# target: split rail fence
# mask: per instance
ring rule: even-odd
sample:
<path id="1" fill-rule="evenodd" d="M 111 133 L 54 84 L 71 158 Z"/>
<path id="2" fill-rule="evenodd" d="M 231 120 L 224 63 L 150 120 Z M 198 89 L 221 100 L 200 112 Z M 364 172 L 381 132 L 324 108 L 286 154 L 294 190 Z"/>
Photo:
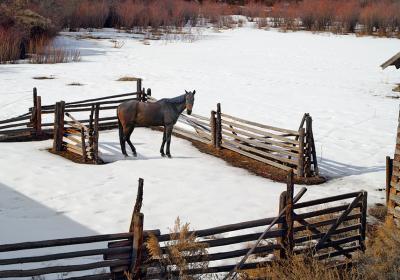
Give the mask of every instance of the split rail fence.
<path id="1" fill-rule="evenodd" d="M 190 115 L 182 114 L 178 121 L 186 126 L 179 125 L 174 127 L 174 133 L 181 136 L 213 146 L 218 149 L 225 148 L 250 158 L 286 171 L 293 170 L 298 177 L 308 177 L 319 176 L 319 172 L 312 126 L 312 117 L 305 113 L 298 129 L 286 129 L 242 119 L 222 112 L 221 105 L 217 103 L 217 110 L 211 112 L 210 117 L 194 114 Z M 47 135 L 57 135 L 54 145 L 56 152 L 63 148 L 61 136 L 63 133 L 61 128 L 64 124 L 64 116 L 61 111 L 71 120 L 66 122 L 67 135 L 63 135 L 67 139 L 76 133 L 76 127 L 86 130 L 80 141 L 66 145 L 72 150 L 86 158 L 89 151 L 82 146 L 89 147 L 92 158 L 98 162 L 98 151 L 97 147 L 99 130 L 118 128 L 118 122 L 115 111 L 119 104 L 125 101 L 135 99 L 144 102 L 157 102 L 155 98 L 151 96 L 151 89 L 142 89 L 142 81 L 138 79 L 136 92 L 71 102 L 60 102 L 54 105 L 41 105 L 41 99 L 35 88 L 33 95 L 34 105 L 27 114 L 11 119 L 0 121 L 0 140 L 2 135 L 7 138 L 11 137 L 29 135 L 33 137 L 43 137 Z M 72 118 L 78 114 L 87 113 L 91 115 L 80 118 Z M 47 115 L 54 116 L 54 120 L 42 122 Z M 93 119 L 93 107 L 98 111 Z M 83 138 L 90 143 L 83 145 Z M 92 125 L 94 119 L 97 125 Z"/>
<path id="2" fill-rule="evenodd" d="M 346 257 L 351 258 L 353 252 L 365 250 L 366 217 L 367 209 L 367 193 L 363 191 L 356 192 L 303 202 L 293 202 L 293 173 L 289 172 L 287 191 L 281 194 L 279 213 L 284 213 L 280 216 L 260 219 L 188 232 L 196 236 L 196 242 L 206 246 L 208 253 L 186 257 L 189 268 L 184 273 L 202 275 L 227 272 L 234 270 L 238 261 L 249 252 L 245 245 L 256 240 L 264 233 L 262 242 L 252 253 L 252 260 L 240 267 L 240 271 L 270 264 L 273 258 L 265 258 L 274 255 L 278 258 L 287 258 L 287 253 L 302 254 L 311 254 L 319 260 L 339 261 Z M 0 278 L 30 277 L 64 272 L 63 279 L 125 279 L 124 272 L 129 272 L 134 279 L 162 279 L 167 275 L 179 275 L 180 271 L 173 265 L 164 265 L 156 260 L 150 258 L 146 246 L 147 239 L 150 233 L 157 237 L 163 254 L 167 254 L 175 235 L 171 234 L 161 234 L 159 230 L 143 231 L 144 214 L 140 213 L 143 191 L 143 180 L 139 179 L 138 195 L 132 217 L 131 224 L 127 233 L 94 236 L 0 245 L 0 253 L 30 250 L 28 256 L 0 259 Z M 104 242 L 94 248 L 77 251 L 76 247 L 65 253 L 65 246 L 82 244 Z M 35 249 L 53 248 L 52 254 L 35 254 Z M 97 261 L 88 263 L 86 259 L 79 259 L 89 256 L 98 256 Z M 199 269 L 197 263 L 207 260 L 208 266 Z M 270 231 L 263 233 L 262 228 L 273 224 Z M 80 272 L 79 276 L 69 276 L 64 273 Z M 92 271 L 103 267 L 108 267 L 107 271 Z M 18 264 L 18 269 L 7 267 Z"/>

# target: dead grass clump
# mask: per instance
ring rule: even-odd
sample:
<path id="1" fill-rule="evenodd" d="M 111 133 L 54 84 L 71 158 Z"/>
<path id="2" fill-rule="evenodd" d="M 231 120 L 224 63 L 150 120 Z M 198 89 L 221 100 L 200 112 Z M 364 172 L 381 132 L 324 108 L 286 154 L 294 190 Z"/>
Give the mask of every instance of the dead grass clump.
<path id="1" fill-rule="evenodd" d="M 255 269 L 243 271 L 240 274 L 240 279 L 245 280 L 261 279 L 276 280 L 307 280 L 311 279 L 326 280 L 361 280 L 356 270 L 349 269 L 349 270 L 334 268 L 336 267 L 329 267 L 323 262 L 318 261 L 309 254 L 303 255 L 294 255 L 290 256 L 286 259 L 272 262 L 269 264 Z"/>
<path id="2" fill-rule="evenodd" d="M 197 279 L 201 279 L 201 275 L 187 275 L 187 271 L 191 269 L 204 270 L 208 267 L 207 254 L 207 244 L 195 242 L 197 238 L 194 233 L 190 233 L 189 223 L 182 224 L 178 216 L 175 222 L 174 228 L 170 232 L 170 241 L 165 242 L 165 248 L 161 248 L 156 236 L 152 235 L 147 241 L 146 246 L 151 260 L 156 262 L 160 265 L 161 273 L 165 275 L 167 279 L 182 279 L 186 280 Z"/>
<path id="3" fill-rule="evenodd" d="M 369 207 L 368 212 L 369 215 L 377 219 L 378 221 L 383 222 L 384 222 L 387 215 L 387 208 L 385 205 L 381 204 L 376 204 L 372 207 Z"/>
<path id="4" fill-rule="evenodd" d="M 56 78 L 53 76 L 35 76 L 37 77 L 33 77 L 33 79 L 38 80 L 51 80 Z"/>
<path id="5" fill-rule="evenodd" d="M 66 85 L 70 86 L 84 86 L 84 84 L 77 82 L 73 82 Z"/>
<path id="6" fill-rule="evenodd" d="M 138 79 L 137 77 L 129 76 L 124 76 L 116 80 L 119 81 L 124 81 L 122 82 L 131 81 L 137 81 Z"/>
<path id="7" fill-rule="evenodd" d="M 359 272 L 363 277 L 363 279 L 371 280 L 382 279 L 397 279 L 400 274 L 400 254 L 398 254 L 398 249 L 400 246 L 400 230 L 393 223 L 389 222 L 376 229 L 375 236 L 370 237 L 367 243 L 367 247 L 366 254 L 360 258 L 358 267 L 357 268 Z"/>

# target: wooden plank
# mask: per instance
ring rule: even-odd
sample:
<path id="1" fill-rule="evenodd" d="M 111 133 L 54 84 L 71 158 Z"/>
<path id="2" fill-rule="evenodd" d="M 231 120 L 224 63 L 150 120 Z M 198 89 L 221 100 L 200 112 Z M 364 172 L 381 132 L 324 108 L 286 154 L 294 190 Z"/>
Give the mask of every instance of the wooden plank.
<path id="1" fill-rule="evenodd" d="M 295 241 L 296 244 L 300 244 L 306 242 L 308 242 L 322 238 L 326 233 L 324 232 L 318 231 L 318 233 L 311 234 L 305 235 L 307 236 L 296 237 L 294 241 Z M 336 235 L 350 232 L 359 230 L 362 226 L 360 222 L 356 224 L 337 229 L 333 231 L 332 235 Z M 361 236 L 357 234 L 357 238 L 360 240 Z M 337 248 L 341 250 L 343 248 Z M 324 248 L 326 247 L 322 247 L 320 248 Z M 332 241 L 331 239 L 330 242 Z"/>
<path id="2" fill-rule="evenodd" d="M 292 168 L 275 162 L 261 157 L 255 155 L 244 151 L 233 146 L 229 144 L 225 143 L 225 141 L 224 141 L 221 146 L 227 149 L 231 150 L 248 157 L 259 161 L 273 166 L 284 170 L 288 171 Z M 297 172 L 296 170 L 295 173 Z"/>
<path id="3" fill-rule="evenodd" d="M 206 144 L 210 144 L 210 140 L 204 139 L 200 137 L 196 134 L 192 132 L 188 131 L 175 127 L 174 126 L 173 132 L 179 135 L 181 135 L 190 139 L 191 139 L 202 142 Z"/>
<path id="4" fill-rule="evenodd" d="M 335 219 L 328 219 L 326 220 L 317 222 L 311 223 L 313 222 L 308 222 L 305 224 L 302 222 L 299 223 L 303 225 L 297 226 L 295 226 L 295 232 L 308 231 L 319 228 L 320 227 L 324 227 L 332 224 L 337 220 Z M 362 217 L 361 213 L 357 213 L 359 214 L 353 214 L 348 216 L 344 221 L 353 221 L 360 220 L 361 216 Z"/>
<path id="5" fill-rule="evenodd" d="M 78 104 L 92 102 L 96 102 L 101 100 L 105 100 L 119 97 L 132 96 L 138 95 L 137 94 L 137 92 L 133 92 L 131 93 L 127 93 L 123 94 L 113 95 L 97 98 L 83 100 L 72 102 L 68 102 L 67 105 Z"/>
<path id="6" fill-rule="evenodd" d="M 296 219 L 298 217 L 301 219 L 306 219 L 327 214 L 335 213 L 341 211 L 346 210 L 349 205 L 350 204 L 342 204 L 344 205 L 330 207 L 318 210 L 302 213 L 296 215 Z M 357 203 L 355 207 L 361 207 L 361 203 Z"/>
<path id="7" fill-rule="evenodd" d="M 2 124 L 14 122 L 25 120 L 30 120 L 31 116 L 32 115 L 28 115 L 26 116 L 22 116 L 8 119 L 2 120 L 0 120 L 0 124 Z"/>
<path id="8" fill-rule="evenodd" d="M 298 203 L 297 202 L 294 206 L 294 209 L 298 209 L 327 203 L 332 202 L 348 199 L 357 197 L 361 192 L 357 191 L 359 192 L 354 192 L 338 195 L 309 201 Z"/>
<path id="9" fill-rule="evenodd" d="M 291 255 L 293 251 L 294 245 L 295 247 L 294 238 L 294 214 L 293 207 L 294 201 L 293 203 L 294 192 L 293 173 L 293 169 L 288 173 L 287 180 L 286 202 L 285 210 L 286 209 L 285 213 L 285 217 L 287 226 L 287 233 L 286 231 L 287 236 L 286 238 L 288 246 L 286 248 L 288 253 Z"/>
<path id="10" fill-rule="evenodd" d="M 267 152 L 265 152 L 250 146 L 244 145 L 240 143 L 234 141 L 228 140 L 224 138 L 223 141 L 223 143 L 227 143 L 238 148 L 245 150 L 245 151 L 255 153 L 259 155 L 267 158 L 276 160 L 282 163 L 285 163 L 290 164 L 294 166 L 297 166 L 297 161 L 292 159 L 285 158 L 281 156 L 272 154 Z"/>
<path id="11" fill-rule="evenodd" d="M 102 274 L 98 274 L 92 275 L 92 274 L 84 276 L 75 277 L 61 278 L 64 280 L 109 280 L 113 279 L 113 275 L 110 273 L 100 273 Z"/>
<path id="12" fill-rule="evenodd" d="M 193 231 L 189 231 L 188 234 L 192 234 L 192 233 L 197 237 L 201 237 L 210 236 L 218 234 L 240 230 L 256 227 L 265 226 L 269 225 L 276 218 L 274 217 L 270 218 L 267 218 L 244 222 L 225 225 L 206 229 Z M 165 234 L 158 236 L 158 240 L 161 242 L 170 240 L 170 234 Z M 284 218 L 282 218 L 277 222 L 282 222 Z"/>
<path id="13" fill-rule="evenodd" d="M 272 145 L 278 146 L 284 148 L 285 148 L 291 151 L 295 151 L 298 152 L 299 150 L 298 146 L 294 146 L 291 144 L 286 144 L 283 142 L 276 141 L 254 134 L 250 133 L 246 131 L 235 128 L 230 127 L 225 125 L 222 125 L 222 128 L 227 130 L 233 133 L 239 134 L 252 138 L 256 139 L 262 142 L 268 143 Z"/>
<path id="14" fill-rule="evenodd" d="M 77 120 L 70 114 L 66 112 L 65 114 L 77 125 L 82 128 L 86 130 L 87 131 L 88 131 L 88 127 L 87 127 L 83 124 Z"/>
<path id="15" fill-rule="evenodd" d="M 278 131 L 279 132 L 288 133 L 294 136 L 296 136 L 298 135 L 298 131 L 287 129 L 280 128 L 272 126 L 261 124 L 259 123 L 246 120 L 236 117 L 224 113 L 223 112 L 222 117 L 230 118 L 229 119 L 245 123 L 246 124 L 263 128 L 270 130 Z"/>
<path id="16" fill-rule="evenodd" d="M 194 118 L 195 118 L 206 121 L 207 122 L 211 121 L 210 120 L 209 118 L 199 115 L 192 113 L 190 116 Z M 187 116 L 186 113 L 185 115 Z"/>
<path id="17" fill-rule="evenodd" d="M 233 127 L 237 127 L 251 132 L 256 133 L 260 135 L 270 137 L 274 139 L 280 140 L 284 142 L 294 144 L 298 144 L 298 141 L 279 135 L 264 131 L 257 129 L 244 125 L 233 122 L 228 121 L 224 119 L 222 119 L 222 123 L 225 124 L 232 125 Z"/>
<path id="18" fill-rule="evenodd" d="M 77 245 L 81 244 L 102 242 L 105 241 L 119 240 L 124 239 L 128 239 L 132 238 L 133 234 L 131 233 L 117 233 L 115 234 L 95 235 L 91 236 L 79 237 L 68 238 L 48 240 L 38 241 L 34 241 L 18 243 L 10 244 L 4 244 L 0 245 L 0 252 L 9 252 L 14 251 L 35 249 L 59 246 Z"/>
<path id="19" fill-rule="evenodd" d="M 361 249 L 361 246 L 359 245 L 355 245 L 357 246 L 347 247 L 347 248 L 340 251 L 331 252 L 318 255 L 315 257 L 319 260 L 323 260 L 329 258 L 333 258 L 338 256 L 342 256 L 342 255 L 354 252 Z"/>
<path id="20" fill-rule="evenodd" d="M 400 163 L 398 162 L 393 162 L 389 156 L 387 156 L 386 159 L 386 203 L 388 207 L 389 201 L 389 200 L 391 184 L 391 180 L 393 167 L 395 163 L 400 165 Z"/>
<path id="21" fill-rule="evenodd" d="M 68 259 L 82 257 L 87 256 L 91 256 L 109 254 L 114 254 L 130 252 L 132 248 L 129 246 L 124 246 L 126 247 L 111 248 L 95 249 L 78 251 L 59 253 L 51 254 L 36 256 L 25 257 L 6 259 L 0 259 L 0 265 L 22 264 L 27 263 L 31 263 L 48 261 L 52 261 L 62 259 Z"/>
<path id="22" fill-rule="evenodd" d="M 22 123 L 15 123 L 7 125 L 0 126 L 0 130 L 3 129 L 12 128 L 22 126 L 27 126 L 31 124 L 30 122 L 24 122 Z"/>
<path id="23" fill-rule="evenodd" d="M 250 140 L 252 139 L 242 137 L 237 135 L 231 134 L 223 130 L 222 133 L 222 134 L 235 139 L 249 144 L 258 148 L 262 148 L 265 149 L 285 155 L 294 157 L 298 157 L 299 154 L 297 153 L 290 152 L 290 151 L 279 148 L 269 145 L 263 143 L 255 140 Z M 234 132 L 234 130 L 231 131 Z"/>
<path id="24" fill-rule="evenodd" d="M 343 221 L 346 217 L 357 205 L 362 197 L 362 194 L 361 194 L 355 198 L 348 206 L 343 213 L 341 213 L 334 225 L 331 226 L 324 236 L 318 242 L 315 247 L 317 251 L 321 248 L 322 248 L 322 246 L 337 228 Z"/>
<path id="25" fill-rule="evenodd" d="M 298 139 L 299 145 L 299 152 L 298 161 L 297 170 L 299 177 L 304 177 L 304 163 L 305 165 L 304 150 L 305 133 L 305 129 L 303 128 L 302 127 L 299 131 L 299 141 Z"/>
<path id="26" fill-rule="evenodd" d="M 72 272 L 88 270 L 105 267 L 115 266 L 120 265 L 124 265 L 130 262 L 127 260 L 112 260 L 110 261 L 102 261 L 91 263 L 77 265 L 61 266 L 57 266 L 42 268 L 33 269 L 25 270 L 6 270 L 0 271 L 0 278 L 23 277 L 29 277 L 42 275 L 47 274 L 66 272 Z"/>

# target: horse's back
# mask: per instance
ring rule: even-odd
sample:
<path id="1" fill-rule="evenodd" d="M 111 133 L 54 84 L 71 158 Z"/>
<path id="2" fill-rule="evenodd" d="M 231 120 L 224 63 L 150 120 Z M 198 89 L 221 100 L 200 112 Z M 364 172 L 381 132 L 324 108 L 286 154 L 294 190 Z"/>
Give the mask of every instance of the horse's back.
<path id="1" fill-rule="evenodd" d="M 130 100 L 132 101 L 127 101 L 119 105 L 117 110 L 117 114 L 119 119 L 124 126 L 129 124 L 133 124 L 135 126 L 156 126 L 163 125 L 163 116 L 160 104 L 158 102 L 154 103 L 150 103 L 142 102 L 135 100 Z"/>

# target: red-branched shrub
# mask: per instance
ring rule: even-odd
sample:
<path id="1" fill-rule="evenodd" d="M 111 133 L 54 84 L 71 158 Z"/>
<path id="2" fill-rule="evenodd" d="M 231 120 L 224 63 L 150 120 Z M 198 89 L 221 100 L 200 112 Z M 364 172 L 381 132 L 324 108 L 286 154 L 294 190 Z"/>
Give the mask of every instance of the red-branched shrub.
<path id="1" fill-rule="evenodd" d="M 22 32 L 16 28 L 10 27 L 12 28 L 5 28 L 0 26 L 0 63 L 11 63 L 17 60 L 21 57 L 21 48 L 22 42 L 24 37 Z"/>
<path id="2" fill-rule="evenodd" d="M 360 2 L 357 0 L 342 0 L 337 3 L 335 18 L 335 22 L 338 26 L 340 29 L 340 33 L 343 33 L 354 32 L 358 22 L 361 9 Z"/>
<path id="3" fill-rule="evenodd" d="M 70 27 L 75 28 L 100 28 L 104 27 L 106 21 L 109 14 L 109 6 L 107 0 L 81 0 L 72 15 L 72 17 L 69 21 Z"/>

